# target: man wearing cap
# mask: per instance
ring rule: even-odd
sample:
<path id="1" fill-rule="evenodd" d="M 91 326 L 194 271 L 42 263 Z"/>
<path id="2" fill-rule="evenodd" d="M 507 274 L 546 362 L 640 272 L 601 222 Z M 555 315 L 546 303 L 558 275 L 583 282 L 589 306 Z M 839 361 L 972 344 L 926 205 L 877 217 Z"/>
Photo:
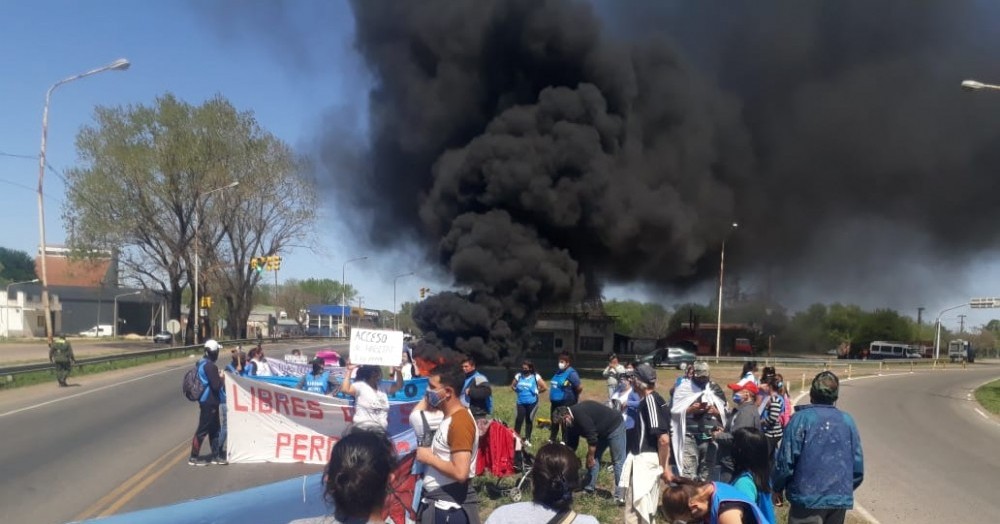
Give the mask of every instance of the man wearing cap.
<path id="1" fill-rule="evenodd" d="M 710 381 L 710 368 L 706 361 L 696 361 L 693 366 L 693 374 L 691 379 L 682 381 L 675 389 L 671 411 L 673 426 L 673 450 L 678 461 L 681 476 L 709 480 L 714 465 L 717 448 L 712 435 L 723 426 L 722 418 L 725 411 L 726 401 L 725 393 L 718 385 Z"/>
<path id="2" fill-rule="evenodd" d="M 625 506 L 625 523 L 630 524 L 651 523 L 657 507 L 663 484 L 672 481 L 673 473 L 669 465 L 671 450 L 670 432 L 671 428 L 669 405 L 666 400 L 655 391 L 656 381 L 656 372 L 648 363 L 642 363 L 637 366 L 632 378 L 634 391 L 640 396 L 636 425 L 634 429 L 638 437 L 630 443 L 629 455 L 626 459 L 621 478 L 620 484 L 625 490 L 623 502 Z"/>
<path id="3" fill-rule="evenodd" d="M 751 428 L 760 429 L 761 421 L 755 401 L 759 391 L 757 385 L 750 380 L 727 385 L 734 392 L 732 397 L 735 407 L 728 421 L 727 430 L 715 432 L 714 438 L 718 447 L 717 462 L 721 467 L 720 482 L 730 483 L 734 470 L 734 463 L 732 457 L 732 435 L 738 430 L 744 428 Z"/>
<path id="4" fill-rule="evenodd" d="M 561 406 L 555 409 L 553 421 L 561 425 L 566 444 L 569 448 L 576 450 L 581 436 L 586 440 L 588 446 L 586 464 L 590 476 L 588 485 L 583 490 L 591 495 L 595 492 L 601 459 L 605 450 L 610 449 L 615 477 L 615 497 L 617 501 L 621 498 L 618 486 L 626 453 L 626 431 L 624 419 L 620 412 L 601 403 L 588 400 L 569 406 Z"/>
<path id="5" fill-rule="evenodd" d="M 317 357 L 311 361 L 312 368 L 311 373 L 308 373 L 301 378 L 297 386 L 298 389 L 322 395 L 326 395 L 335 390 L 336 386 L 330 379 L 330 371 L 324 371 L 325 361 L 323 358 Z"/>
<path id="6" fill-rule="evenodd" d="M 788 524 L 843 524 L 847 509 L 853 508 L 853 492 L 861 485 L 864 475 L 863 453 L 858 432 L 852 417 L 833 406 L 839 396 L 839 380 L 833 372 L 825 371 L 815 376 L 810 389 L 810 404 L 796 407 L 796 411 L 789 422 L 776 456 L 771 478 L 776 493 L 784 492 L 791 505 Z"/>

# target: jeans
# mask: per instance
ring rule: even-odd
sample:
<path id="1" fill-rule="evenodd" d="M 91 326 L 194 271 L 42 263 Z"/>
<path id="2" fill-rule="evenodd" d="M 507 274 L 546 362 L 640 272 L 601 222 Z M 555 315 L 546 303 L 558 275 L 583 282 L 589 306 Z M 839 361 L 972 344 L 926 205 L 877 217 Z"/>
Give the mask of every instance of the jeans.
<path id="1" fill-rule="evenodd" d="M 810 509 L 795 505 L 791 505 L 787 523 L 790 524 L 844 524 L 847 510 L 843 508 L 837 509 Z"/>
<path id="2" fill-rule="evenodd" d="M 515 426 L 515 432 L 520 435 L 521 433 L 522 423 L 526 422 L 526 426 L 524 436 L 526 440 L 530 441 L 533 428 L 533 422 L 537 411 L 538 403 L 537 402 L 530 404 L 517 404 L 516 409 L 517 410 Z"/>
<path id="3" fill-rule="evenodd" d="M 700 441 L 693 436 L 689 434 L 685 436 L 682 452 L 681 471 L 681 475 L 688 478 L 697 478 L 707 480 L 713 477 L 713 470 L 715 465 L 718 446 L 713 440 L 709 439 Z"/>
<path id="4" fill-rule="evenodd" d="M 588 469 L 591 477 L 588 485 L 585 489 L 588 491 L 595 491 L 598 475 L 600 470 L 601 460 L 605 450 L 610 449 L 614 468 L 615 484 L 614 494 L 616 498 L 621 498 L 621 489 L 618 485 L 621 477 L 626 451 L 626 433 L 624 421 L 605 439 L 599 439 L 596 446 L 595 459 L 595 465 Z"/>

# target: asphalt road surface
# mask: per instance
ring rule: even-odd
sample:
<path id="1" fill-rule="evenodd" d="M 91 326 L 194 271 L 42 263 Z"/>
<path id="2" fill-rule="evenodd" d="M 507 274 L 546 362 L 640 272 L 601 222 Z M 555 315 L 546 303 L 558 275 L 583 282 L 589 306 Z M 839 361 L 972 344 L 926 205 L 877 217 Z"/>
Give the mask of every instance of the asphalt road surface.
<path id="1" fill-rule="evenodd" d="M 254 464 L 195 467 L 186 464 L 198 415 L 197 404 L 187 401 L 179 391 L 183 375 L 194 360 L 175 360 L 94 376 L 72 377 L 68 381 L 76 387 L 58 388 L 51 384 L 0 392 L 0 522 L 58 523 L 162 505 L 242 489 L 318 471 L 322 467 L 288 464 Z M 334 347 L 343 354 L 344 343 L 304 341 L 264 344 L 267 355 L 278 357 L 298 346 L 309 356 L 318 348 Z M 206 440 L 201 453 L 209 453 Z M 228 362 L 228 355 L 222 355 L 219 361 Z"/>
<path id="2" fill-rule="evenodd" d="M 1000 521 L 1000 452 L 1000 423 L 996 417 L 986 414 L 972 396 L 972 391 L 983 383 L 1000 377 L 1000 365 L 974 365 L 967 370 L 955 369 L 861 379 L 844 382 L 838 406 L 852 414 L 859 428 L 865 457 L 865 480 L 856 493 L 856 501 L 881 523 L 964 523 Z"/>

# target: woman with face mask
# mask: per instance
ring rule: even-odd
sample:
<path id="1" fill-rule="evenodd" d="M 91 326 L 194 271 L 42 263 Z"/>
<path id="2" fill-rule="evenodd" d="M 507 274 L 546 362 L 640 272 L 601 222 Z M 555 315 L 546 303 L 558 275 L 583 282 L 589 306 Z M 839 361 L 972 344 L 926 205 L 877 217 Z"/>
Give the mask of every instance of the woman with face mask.
<path id="1" fill-rule="evenodd" d="M 403 387 L 402 375 L 396 370 L 396 379 L 387 392 L 380 390 L 381 370 L 378 366 L 365 365 L 358 367 L 349 363 L 341 391 L 354 397 L 355 403 L 354 424 L 362 424 L 367 423 L 380 425 L 384 430 L 388 430 L 388 414 L 389 406 L 388 395 L 391 395 Z M 352 372 L 357 369 L 356 379 L 352 379 Z"/>
<path id="2" fill-rule="evenodd" d="M 575 405 L 582 390 L 582 386 L 579 375 L 570 365 L 570 354 L 564 350 L 559 356 L 558 365 L 558 371 L 554 374 L 549 391 L 550 401 L 550 418 L 558 407 Z M 560 425 L 553 423 L 550 428 L 550 436 L 549 443 L 557 442 Z"/>
<path id="3" fill-rule="evenodd" d="M 521 372 L 514 377 L 511 387 L 517 395 L 516 404 L 516 413 L 515 432 L 520 436 L 522 425 L 526 422 L 524 437 L 525 446 L 531 447 L 531 437 L 535 415 L 537 410 L 539 395 L 547 391 L 547 387 L 543 378 L 535 372 L 534 364 L 529 360 L 524 360 L 521 365 Z"/>

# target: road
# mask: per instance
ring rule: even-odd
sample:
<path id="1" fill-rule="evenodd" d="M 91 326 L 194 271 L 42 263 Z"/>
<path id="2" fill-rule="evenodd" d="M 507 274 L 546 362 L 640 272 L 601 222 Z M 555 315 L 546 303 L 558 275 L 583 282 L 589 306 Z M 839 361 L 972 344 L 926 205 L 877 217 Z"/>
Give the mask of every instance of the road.
<path id="1" fill-rule="evenodd" d="M 1000 455 L 995 451 L 1000 444 L 1000 424 L 995 417 L 984 415 L 972 396 L 972 391 L 983 383 L 1000 377 L 1000 366 L 976 365 L 967 370 L 958 369 L 862 379 L 843 382 L 839 407 L 853 414 L 859 428 L 865 457 L 866 473 L 864 482 L 856 494 L 856 501 L 882 523 L 994 522 L 1000 520 L 1000 498 L 996 494 L 1000 480 Z"/>
<path id="2" fill-rule="evenodd" d="M 0 462 L 3 466 L 0 478 L 0 520 L 7 522 L 55 523 L 152 507 L 241 489 L 318 471 L 321 467 L 290 464 L 250 464 L 223 466 L 191 467 L 186 464 L 192 434 L 197 422 L 198 407 L 185 399 L 179 390 L 183 374 L 194 362 L 174 360 L 95 376 L 71 377 L 72 388 L 59 388 L 49 384 L 0 393 Z M 343 343 L 332 344 L 307 341 L 297 344 L 286 342 L 264 345 L 268 355 L 278 357 L 298 346 L 309 356 L 319 347 L 335 347 L 343 353 Z M 228 354 L 219 359 L 227 363 Z"/>
<path id="3" fill-rule="evenodd" d="M 155 344 L 150 341 L 137 340 L 111 341 L 92 339 L 71 339 L 76 358 L 86 358 L 147 349 L 158 349 L 166 347 L 162 344 Z M 48 345 L 43 341 L 22 342 L 18 341 L 7 341 L 0 344 L 0 366 L 4 366 L 48 361 Z"/>

